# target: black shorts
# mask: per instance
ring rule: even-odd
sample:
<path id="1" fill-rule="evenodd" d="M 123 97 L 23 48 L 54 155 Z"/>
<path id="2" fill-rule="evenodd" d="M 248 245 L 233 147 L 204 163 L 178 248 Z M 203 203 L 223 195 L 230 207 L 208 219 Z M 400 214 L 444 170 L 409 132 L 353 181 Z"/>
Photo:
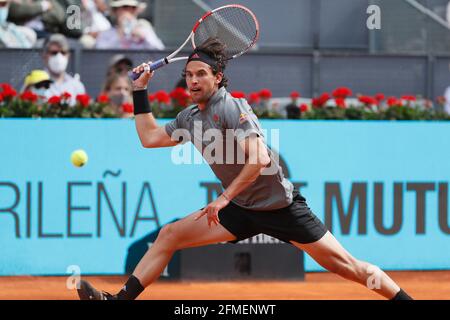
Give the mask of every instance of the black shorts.
<path id="1" fill-rule="evenodd" d="M 293 203 L 287 207 L 269 211 L 256 211 L 243 208 L 231 202 L 226 207 L 219 211 L 220 224 L 224 227 L 237 238 L 233 243 L 252 237 L 261 233 L 263 233 L 288 243 L 294 241 L 303 244 L 312 243 L 321 239 L 327 231 L 325 225 L 315 216 L 307 205 L 305 198 L 298 194 L 294 194 Z"/>

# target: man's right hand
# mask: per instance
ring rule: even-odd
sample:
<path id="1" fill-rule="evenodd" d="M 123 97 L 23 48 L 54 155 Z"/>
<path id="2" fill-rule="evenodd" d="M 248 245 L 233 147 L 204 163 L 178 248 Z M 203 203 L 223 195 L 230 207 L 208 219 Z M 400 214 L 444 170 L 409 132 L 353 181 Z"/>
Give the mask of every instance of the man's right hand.
<path id="1" fill-rule="evenodd" d="M 138 73 L 142 72 L 142 73 L 139 78 L 133 81 L 132 82 L 133 89 L 134 91 L 147 89 L 147 85 L 152 77 L 154 73 L 155 72 L 150 72 L 150 66 L 152 62 L 150 61 L 147 63 L 143 63 L 137 67 L 132 70 L 134 73 Z"/>

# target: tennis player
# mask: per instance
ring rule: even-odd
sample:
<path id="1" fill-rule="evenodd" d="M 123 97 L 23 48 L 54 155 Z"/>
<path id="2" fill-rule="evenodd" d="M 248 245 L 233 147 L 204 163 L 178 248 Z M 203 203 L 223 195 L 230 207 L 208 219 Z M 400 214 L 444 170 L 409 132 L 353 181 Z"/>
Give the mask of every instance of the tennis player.
<path id="1" fill-rule="evenodd" d="M 308 207 L 306 201 L 285 177 L 273 153 L 267 148 L 259 121 L 245 99 L 235 99 L 226 91 L 227 81 L 224 71 L 226 64 L 223 45 L 216 39 L 209 39 L 190 55 L 183 72 L 190 93 L 195 104 L 180 112 L 174 120 L 163 127 L 157 125 L 147 98 L 147 85 L 153 76 L 145 63 L 134 69 L 135 73 L 145 71 L 133 84 L 134 109 L 136 128 L 143 147 L 148 148 L 169 147 L 190 141 L 207 157 L 204 147 L 209 145 L 205 138 L 208 130 L 214 129 L 223 134 L 224 158 L 233 150 L 239 150 L 243 157 L 239 161 L 239 152 L 232 156 L 233 161 L 207 161 L 224 187 L 224 192 L 215 200 L 200 210 L 162 228 L 155 242 L 143 257 L 122 289 L 115 295 L 96 289 L 85 281 L 81 281 L 78 291 L 80 299 L 93 300 L 117 299 L 122 300 L 136 299 L 142 291 L 157 279 L 169 262 L 175 250 L 224 242 L 236 242 L 263 233 L 292 244 L 307 253 L 324 268 L 345 278 L 369 287 L 387 299 L 402 300 L 411 299 L 391 278 L 377 267 L 357 259 L 347 252 Z M 374 276 L 378 277 L 377 285 L 370 287 L 369 283 Z M 232 130 L 231 147 L 227 138 L 226 130 Z M 202 133 L 199 138 L 198 131 Z"/>

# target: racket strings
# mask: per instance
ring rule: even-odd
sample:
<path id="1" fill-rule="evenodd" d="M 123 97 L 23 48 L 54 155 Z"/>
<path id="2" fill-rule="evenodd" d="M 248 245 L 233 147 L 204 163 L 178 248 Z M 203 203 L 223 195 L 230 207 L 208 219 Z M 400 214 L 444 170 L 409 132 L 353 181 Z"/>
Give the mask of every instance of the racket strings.
<path id="1" fill-rule="evenodd" d="M 194 41 L 197 47 L 210 38 L 218 38 L 225 46 L 225 54 L 228 59 L 243 53 L 252 46 L 256 39 L 257 35 L 257 23 L 252 15 L 244 9 L 237 7 L 227 7 L 213 13 L 204 20 L 199 26 L 194 35 Z"/>

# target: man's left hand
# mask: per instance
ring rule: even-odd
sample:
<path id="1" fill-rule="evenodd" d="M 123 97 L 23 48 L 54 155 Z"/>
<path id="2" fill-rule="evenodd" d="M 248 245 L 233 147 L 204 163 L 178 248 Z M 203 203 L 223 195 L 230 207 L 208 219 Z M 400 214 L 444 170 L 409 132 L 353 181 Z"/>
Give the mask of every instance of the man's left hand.
<path id="1" fill-rule="evenodd" d="M 220 222 L 218 215 L 218 212 L 229 204 L 230 201 L 226 199 L 222 194 L 221 196 L 214 201 L 209 204 L 204 208 L 201 211 L 195 218 L 196 222 L 198 220 L 205 215 L 207 216 L 208 226 L 211 227 L 211 223 L 215 223 L 217 226 Z"/>

